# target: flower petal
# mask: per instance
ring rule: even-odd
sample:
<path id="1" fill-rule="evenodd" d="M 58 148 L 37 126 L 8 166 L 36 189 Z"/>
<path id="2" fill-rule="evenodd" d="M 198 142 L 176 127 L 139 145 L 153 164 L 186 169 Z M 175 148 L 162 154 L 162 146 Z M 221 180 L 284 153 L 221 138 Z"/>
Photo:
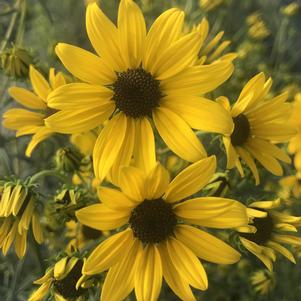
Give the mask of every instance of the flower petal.
<path id="1" fill-rule="evenodd" d="M 89 52 L 78 47 L 63 43 L 59 43 L 55 49 L 57 55 L 60 59 L 68 71 L 76 77 L 81 80 L 92 84 L 101 85 L 110 84 L 114 82 L 116 76 L 104 63 L 102 59 L 95 55 Z"/>
<path id="2" fill-rule="evenodd" d="M 215 155 L 207 158 L 200 160 L 187 167 L 176 176 L 169 185 L 165 194 L 165 197 L 168 202 L 175 202 L 186 198 L 192 195 L 200 190 L 210 181 L 213 176 L 216 169 L 216 160 Z"/>
<path id="3" fill-rule="evenodd" d="M 47 98 L 48 95 L 51 90 L 51 89 L 48 83 L 42 74 L 35 69 L 31 64 L 30 66 L 29 75 L 32 86 L 34 91 L 42 100 L 46 102 Z"/>
<path id="4" fill-rule="evenodd" d="M 81 209 L 76 212 L 76 216 L 79 221 L 83 224 L 92 228 L 99 230 L 110 230 L 115 229 L 122 226 L 127 223 L 129 219 L 130 211 L 126 209 L 117 211 L 118 210 L 113 210 L 109 208 L 103 204 L 94 204 Z"/>
<path id="5" fill-rule="evenodd" d="M 137 268 L 135 276 L 135 291 L 136 297 L 138 301 L 156 301 L 158 298 L 161 290 L 162 282 L 162 267 L 160 255 L 156 245 L 152 245 L 148 244 L 141 253 L 137 262 Z"/>
<path id="6" fill-rule="evenodd" d="M 9 95 L 13 98 L 19 103 L 29 108 L 34 109 L 42 110 L 47 108 L 47 107 L 44 101 L 33 93 L 23 88 L 15 87 L 10 87 L 8 90 Z"/>
<path id="7" fill-rule="evenodd" d="M 124 254 L 119 262 L 117 263 L 111 268 L 106 276 L 102 289 L 101 296 L 101 301 L 117 301 L 124 300 L 130 293 L 134 287 L 134 279 L 136 268 L 137 257 L 139 257 L 142 252 L 142 246 L 140 240 L 135 240 L 131 248 L 124 248 Z"/>
<path id="8" fill-rule="evenodd" d="M 175 234 L 177 239 L 182 242 L 185 246 L 189 247 L 191 251 L 199 257 L 207 261 L 219 264 L 231 264 L 235 263 L 239 260 L 241 256 L 237 251 L 221 240 L 206 232 L 191 226 L 187 225 L 179 225 L 176 227 Z"/>
<path id="9" fill-rule="evenodd" d="M 143 15 L 139 7 L 134 1 L 130 0 L 121 0 L 119 7 L 118 16 L 118 28 L 120 48 L 120 53 L 123 59 L 126 64 L 127 68 L 138 68 L 141 63 L 143 52 L 144 52 L 146 35 L 146 27 Z"/>
<path id="10" fill-rule="evenodd" d="M 198 161 L 202 158 L 206 157 L 206 152 L 204 148 L 199 140 L 195 134 L 183 119 L 178 115 L 172 111 L 166 108 L 160 107 L 153 112 L 153 118 L 157 129 L 160 135 L 165 142 L 172 151 L 185 160 L 192 162 Z"/>

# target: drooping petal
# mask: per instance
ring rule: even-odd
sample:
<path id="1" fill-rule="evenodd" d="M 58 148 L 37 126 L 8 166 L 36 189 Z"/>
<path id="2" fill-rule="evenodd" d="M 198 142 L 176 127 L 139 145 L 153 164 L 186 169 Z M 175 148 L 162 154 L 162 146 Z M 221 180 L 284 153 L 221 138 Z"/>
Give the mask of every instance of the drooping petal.
<path id="1" fill-rule="evenodd" d="M 235 165 L 238 159 L 238 155 L 236 151 L 231 142 L 231 139 L 228 137 L 224 136 L 223 138 L 223 142 L 226 150 L 227 158 L 227 169 L 231 169 L 231 168 L 235 167 Z"/>
<path id="2" fill-rule="evenodd" d="M 79 221 L 83 224 L 95 229 L 100 230 L 110 230 L 115 229 L 122 226 L 127 223 L 129 219 L 130 211 L 126 209 L 122 210 L 113 210 L 109 208 L 103 204 L 95 204 L 83 208 L 77 211 L 76 210 L 76 215 Z"/>
<path id="3" fill-rule="evenodd" d="M 78 47 L 63 43 L 59 43 L 55 49 L 57 55 L 60 59 L 68 71 L 76 77 L 81 80 L 93 84 L 100 85 L 104 85 L 113 83 L 116 78 L 116 74 L 110 69 L 105 65 L 103 60 L 97 56 L 89 52 Z"/>
<path id="4" fill-rule="evenodd" d="M 127 117 L 123 113 L 119 113 L 110 120 L 106 125 L 100 134 L 95 144 L 93 152 L 93 162 L 94 170 L 96 177 L 102 181 L 105 177 L 110 169 L 113 165 L 121 150 L 122 145 L 126 135 L 127 124 Z M 114 139 L 111 138 L 114 137 Z"/>
<path id="5" fill-rule="evenodd" d="M 186 198 L 192 195 L 200 190 L 210 181 L 214 174 L 216 167 L 216 159 L 214 155 L 210 157 L 206 158 L 198 161 L 189 166 L 178 174 L 172 181 L 169 185 L 165 194 L 165 197 L 168 202 L 175 202 Z"/>
<path id="6" fill-rule="evenodd" d="M 135 292 L 137 301 L 156 301 L 160 293 L 162 282 L 162 267 L 160 255 L 159 251 L 155 245 L 148 244 L 141 253 L 138 260 L 137 264 L 137 268 L 135 276 Z"/>
<path id="7" fill-rule="evenodd" d="M 134 1 L 130 0 L 121 0 L 119 7 L 118 16 L 118 28 L 120 48 L 120 53 L 128 69 L 129 68 L 137 68 L 141 63 L 142 57 L 145 47 L 146 31 L 146 27 L 143 15 L 139 7 Z"/>
<path id="8" fill-rule="evenodd" d="M 106 270 L 120 262 L 122 258 L 125 251 L 131 248 L 134 243 L 132 232 L 129 228 L 126 230 L 121 232 L 117 234 L 113 235 L 104 241 L 95 248 L 89 256 L 85 262 L 83 268 L 83 273 L 89 275 L 98 274 Z"/>
<path id="9" fill-rule="evenodd" d="M 221 264 L 232 264 L 240 260 L 240 255 L 237 251 L 221 240 L 206 232 L 191 226 L 187 225 L 177 225 L 175 232 L 176 238 L 192 250 L 194 254 L 203 259 L 207 261 L 216 263 Z"/>
<path id="10" fill-rule="evenodd" d="M 116 264 L 111 268 L 106 276 L 102 289 L 101 296 L 101 301 L 106 301 L 108 300 L 113 301 L 117 301 L 124 300 L 130 293 L 134 287 L 134 278 L 136 270 L 137 257 L 139 257 L 142 252 L 142 246 L 140 240 L 135 240 L 131 248 L 124 248 L 124 256 L 122 256 L 121 261 Z"/>
<path id="11" fill-rule="evenodd" d="M 287 249 L 278 243 L 271 241 L 270 240 L 267 244 L 267 246 L 273 249 L 277 252 L 283 255 L 284 256 L 293 263 L 296 264 L 296 261 L 293 254 Z"/>
<path id="12" fill-rule="evenodd" d="M 8 89 L 8 91 L 9 95 L 22 105 L 32 109 L 38 109 L 42 110 L 47 108 L 47 107 L 44 101 L 33 93 L 23 88 L 17 87 L 12 87 Z"/>
<path id="13" fill-rule="evenodd" d="M 153 112 L 153 118 L 157 129 L 160 135 L 165 142 L 172 151 L 185 160 L 192 162 L 198 161 L 202 158 L 206 157 L 206 152 L 200 141 L 198 139 L 195 134 L 184 120 L 178 115 L 172 111 L 166 108 L 160 107 Z"/>

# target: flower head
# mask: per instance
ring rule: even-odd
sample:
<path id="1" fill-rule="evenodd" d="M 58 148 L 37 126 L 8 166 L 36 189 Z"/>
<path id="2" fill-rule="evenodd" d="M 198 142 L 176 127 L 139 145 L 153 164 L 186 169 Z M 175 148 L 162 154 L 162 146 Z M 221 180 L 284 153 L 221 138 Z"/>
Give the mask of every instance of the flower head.
<path id="1" fill-rule="evenodd" d="M 62 85 L 66 84 L 66 80 L 61 72 L 56 74 L 53 68 L 50 69 L 49 74 L 49 84 L 40 72 L 38 72 L 31 64 L 29 75 L 34 92 L 32 92 L 26 89 L 18 87 L 13 87 L 9 88 L 8 92 L 12 98 L 13 98 L 19 103 L 29 109 L 17 108 L 10 109 L 3 114 L 3 125 L 8 128 L 17 131 L 16 135 L 17 137 L 25 135 L 33 135 L 31 140 L 26 149 L 26 156 L 30 156 L 35 147 L 42 141 L 46 139 L 53 134 L 53 130 L 49 129 L 45 125 L 44 119 L 53 114 L 56 111 L 48 107 L 48 102 L 47 98 L 49 93 Z"/>
<path id="2" fill-rule="evenodd" d="M 32 187 L 20 181 L 10 181 L 5 183 L 0 183 L 0 247 L 4 255 L 6 255 L 12 244 L 15 243 L 15 251 L 18 257 L 21 258 L 25 255 L 27 247 L 27 235 L 31 225 L 35 240 L 41 244 L 43 240 L 43 236 L 38 213 L 36 209 L 37 202 L 36 199 L 36 195 Z"/>
<path id="3" fill-rule="evenodd" d="M 51 93 L 49 100 L 49 106 L 60 111 L 46 119 L 46 124 L 55 131 L 66 133 L 75 133 L 84 132 L 97 127 L 109 119 L 97 139 L 93 153 L 94 170 L 97 178 L 103 180 L 111 169 L 118 171 L 120 166 L 129 164 L 132 158 L 137 166 L 150 171 L 156 163 L 155 154 L 155 144 L 152 123 L 158 131 L 160 136 L 172 151 L 189 162 L 194 162 L 206 156 L 206 151 L 192 129 L 199 129 L 210 132 L 231 133 L 233 126 L 231 120 L 217 104 L 197 95 L 211 91 L 228 79 L 233 70 L 232 58 L 217 61 L 209 65 L 195 65 L 201 46 L 200 42 L 201 36 L 199 30 L 184 34 L 182 30 L 184 18 L 184 13 L 176 8 L 170 9 L 160 15 L 147 33 L 144 17 L 137 4 L 131 0 L 121 0 L 119 6 L 117 26 L 103 13 L 96 3 L 88 5 L 86 15 L 86 25 L 89 38 L 97 54 L 96 55 L 77 47 L 61 43 L 56 46 L 56 53 L 68 70 L 83 82 L 66 85 Z"/>
<path id="4" fill-rule="evenodd" d="M 255 291 L 262 295 L 266 295 L 267 294 L 273 290 L 275 286 L 275 275 L 271 272 L 267 270 L 259 270 L 252 274 L 251 279 L 250 279 Z"/>
<path id="5" fill-rule="evenodd" d="M 288 94 L 284 93 L 271 99 L 266 99 L 272 83 L 271 79 L 266 80 L 264 74 L 260 73 L 247 82 L 235 104 L 231 108 L 229 101 L 226 97 L 220 97 L 218 100 L 229 113 L 232 118 L 234 125 L 233 132 L 229 135 L 223 137 L 223 140 L 227 155 L 227 168 L 231 169 L 236 166 L 243 176 L 243 170 L 239 159 L 242 159 L 250 168 L 255 178 L 256 184 L 260 182 L 258 171 L 255 163 L 254 158 L 267 170 L 276 175 L 281 176 L 283 172 L 282 168 L 278 160 L 288 163 L 292 160 L 280 149 L 274 144 L 287 141 L 296 134 L 295 128 L 288 124 L 287 121 L 291 113 L 291 105 L 285 102 Z"/>
<path id="6" fill-rule="evenodd" d="M 137 300 L 157 300 L 161 287 L 163 277 L 174 292 L 183 300 L 195 300 L 189 285 L 202 290 L 207 289 L 208 283 L 206 272 L 197 257 L 211 262 L 223 264 L 231 264 L 237 262 L 240 257 L 239 253 L 223 242 L 212 235 L 192 225 L 216 228 L 231 228 L 237 225 L 245 225 L 247 221 L 245 207 L 237 201 L 216 197 L 203 197 L 186 199 L 197 192 L 209 182 L 213 175 L 216 167 L 215 157 L 210 157 L 196 162 L 182 171 L 170 182 L 168 173 L 159 163 L 149 173 L 133 167 L 125 167 L 121 169 L 120 184 L 121 191 L 103 187 L 99 189 L 99 197 L 102 203 L 86 207 L 76 213 L 78 220 L 83 224 L 99 230 L 111 230 L 122 227 L 123 230 L 102 242 L 90 255 L 83 267 L 83 273 L 89 275 L 97 274 L 109 269 L 103 286 L 101 300 L 123 300 L 135 288 Z"/>
<path id="7" fill-rule="evenodd" d="M 301 238 L 293 235 L 287 234 L 287 232 L 297 232 L 297 227 L 301 226 L 301 217 L 296 217 L 276 210 L 280 205 L 280 200 L 278 199 L 274 201 L 260 201 L 250 204 L 247 210 L 250 220 L 250 226 L 239 228 L 240 234 L 240 240 L 245 248 L 261 260 L 271 272 L 273 268 L 273 263 L 276 259 L 276 252 L 284 256 L 292 262 L 296 263 L 293 254 L 280 243 L 288 244 L 294 246 L 301 246 Z"/>

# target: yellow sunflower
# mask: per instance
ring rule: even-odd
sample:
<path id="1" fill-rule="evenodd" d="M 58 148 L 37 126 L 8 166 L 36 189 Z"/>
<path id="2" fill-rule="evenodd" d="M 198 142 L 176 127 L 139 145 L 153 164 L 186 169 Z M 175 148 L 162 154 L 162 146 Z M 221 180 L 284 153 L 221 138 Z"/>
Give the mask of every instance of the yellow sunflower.
<path id="1" fill-rule="evenodd" d="M 51 293 L 55 301 L 82 301 L 86 300 L 86 295 L 87 289 L 91 283 L 82 281 L 82 286 L 76 289 L 76 285 L 78 281 L 82 276 L 82 267 L 85 259 L 83 259 L 73 256 L 66 256 L 62 258 L 46 271 L 45 275 L 39 279 L 33 282 L 41 286 L 38 289 L 32 293 L 28 300 L 29 301 L 38 301 L 42 300 Z"/>
<path id="2" fill-rule="evenodd" d="M 0 183 L 0 247 L 4 255 L 6 255 L 12 244 L 15 243 L 15 251 L 18 257 L 21 258 L 25 255 L 27 247 L 27 236 L 30 225 L 31 224 L 35 240 L 40 244 L 43 240 L 43 235 L 36 206 L 36 198 L 31 188 L 18 181 L 16 182 L 8 182 L 4 184 Z"/>
<path id="3" fill-rule="evenodd" d="M 287 141 L 296 134 L 295 128 L 286 123 L 291 113 L 291 105 L 285 102 L 288 94 L 284 93 L 271 99 L 265 99 L 268 93 L 272 84 L 271 78 L 266 80 L 264 74 L 260 73 L 249 80 L 241 92 L 238 99 L 231 108 L 229 101 L 225 96 L 217 99 L 222 104 L 232 118 L 234 123 L 234 128 L 231 135 L 224 135 L 223 140 L 227 155 L 227 168 L 230 169 L 236 166 L 243 177 L 243 170 L 239 159 L 242 159 L 250 168 L 255 178 L 256 184 L 260 182 L 257 168 L 255 163 L 254 158 L 266 169 L 270 172 L 276 175 L 281 176 L 283 172 L 282 168 L 278 160 L 288 163 L 292 160 L 279 148 L 274 144 Z"/>
<path id="4" fill-rule="evenodd" d="M 45 126 L 44 119 L 52 114 L 56 111 L 48 107 L 47 98 L 49 93 L 58 87 L 66 84 L 66 80 L 61 72 L 55 73 L 53 68 L 50 69 L 49 74 L 49 84 L 40 72 L 38 72 L 31 64 L 29 75 L 34 92 L 28 90 L 20 87 L 11 87 L 8 91 L 9 95 L 22 105 L 29 109 L 16 108 L 10 109 L 3 114 L 3 125 L 7 128 L 17 131 L 16 135 L 17 137 L 25 135 L 33 135 L 31 140 L 26 149 L 26 156 L 30 156 L 35 147 L 42 141 L 46 139 L 53 134 L 54 131 Z"/>
<path id="5" fill-rule="evenodd" d="M 293 235 L 287 234 L 287 232 L 297 232 L 297 227 L 301 226 L 301 217 L 292 216 L 288 214 L 274 210 L 280 206 L 280 200 L 279 199 L 272 201 L 258 201 L 251 204 L 247 210 L 250 220 L 250 226 L 238 228 L 240 232 L 240 240 L 244 247 L 262 261 L 271 272 L 273 268 L 273 263 L 276 259 L 275 251 L 284 256 L 293 263 L 296 263 L 294 256 L 288 249 L 280 244 L 283 243 L 295 246 L 301 246 L 301 238 Z"/>
<path id="6" fill-rule="evenodd" d="M 207 276 L 203 266 L 197 257 L 207 261 L 222 264 L 233 264 L 239 260 L 240 254 L 222 241 L 203 230 L 188 224 L 216 228 L 230 228 L 247 223 L 246 208 L 235 200 L 216 197 L 200 197 L 186 200 L 192 195 L 196 193 L 209 182 L 213 175 L 216 167 L 215 156 L 199 160 L 182 171 L 170 182 L 168 171 L 158 163 L 148 174 L 144 170 L 133 167 L 122 167 L 120 174 L 120 185 L 121 191 L 103 187 L 99 189 L 99 197 L 102 203 L 89 206 L 78 211 L 76 215 L 80 223 L 99 230 L 110 230 L 122 227 L 120 232 L 103 241 L 90 255 L 83 267 L 83 273 L 87 275 L 97 274 L 109 269 L 102 288 L 101 299 L 113 301 L 124 300 L 134 288 L 137 300 L 145 300 L 152 301 L 157 300 L 161 289 L 163 276 L 172 290 L 183 300 L 196 300 L 189 285 L 201 290 L 207 289 L 208 285 Z"/>
<path id="7" fill-rule="evenodd" d="M 214 102 L 198 96 L 214 89 L 226 80 L 233 73 L 233 65 L 230 59 L 217 61 L 209 65 L 195 65 L 200 48 L 200 33 L 196 31 L 186 34 L 182 32 L 184 12 L 174 8 L 166 11 L 157 18 L 147 33 L 144 17 L 138 6 L 131 0 L 120 0 L 117 25 L 116 27 L 95 3 L 88 5 L 86 16 L 87 33 L 97 55 L 71 45 L 61 43 L 57 45 L 56 52 L 63 64 L 72 74 L 83 82 L 63 86 L 51 93 L 49 97 L 49 105 L 60 111 L 46 119 L 46 124 L 54 130 L 63 133 L 75 133 L 84 132 L 94 128 L 111 118 L 99 135 L 94 148 L 93 157 L 95 174 L 99 179 L 103 180 L 114 164 L 117 171 L 121 165 L 128 165 L 133 155 L 136 165 L 149 171 L 155 164 L 155 144 L 152 124 L 158 130 L 159 134 L 171 150 L 182 158 L 190 162 L 194 162 L 206 156 L 206 151 L 191 128 L 212 132 L 230 134 L 233 128 L 232 119 Z"/>

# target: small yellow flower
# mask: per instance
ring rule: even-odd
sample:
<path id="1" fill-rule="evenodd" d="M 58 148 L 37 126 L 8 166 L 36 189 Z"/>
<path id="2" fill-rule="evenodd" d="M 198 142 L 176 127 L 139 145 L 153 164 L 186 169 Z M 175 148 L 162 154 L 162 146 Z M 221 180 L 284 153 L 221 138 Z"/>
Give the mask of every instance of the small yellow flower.
<path id="1" fill-rule="evenodd" d="M 65 256 L 48 269 L 43 277 L 33 282 L 41 286 L 38 289 L 32 293 L 28 300 L 29 301 L 38 301 L 42 300 L 51 293 L 55 300 L 56 301 L 82 301 L 86 300 L 87 286 L 89 287 L 88 280 L 85 284 L 85 279 L 82 279 L 82 267 L 85 260 L 74 256 Z M 77 283 L 81 278 L 81 287 L 76 288 Z"/>
<path id="2" fill-rule="evenodd" d="M 257 12 L 247 17 L 247 23 L 250 27 L 249 28 L 249 35 L 253 38 L 259 40 L 265 39 L 266 38 L 270 35 L 270 31 L 267 27 L 265 23 L 262 19 L 260 15 L 261 14 Z"/>
<path id="3" fill-rule="evenodd" d="M 276 252 L 284 256 L 293 263 L 296 263 L 294 256 L 288 249 L 280 244 L 283 243 L 295 246 L 301 246 L 301 238 L 287 233 L 293 232 L 297 232 L 297 227 L 301 226 L 301 217 L 292 216 L 288 214 L 280 212 L 276 210 L 280 205 L 280 200 L 279 199 L 272 201 L 258 201 L 251 204 L 247 210 L 249 216 L 250 222 L 249 226 L 238 228 L 240 235 L 240 240 L 242 244 L 246 249 L 257 257 L 271 272 L 273 268 L 273 263 L 276 259 Z"/>
<path id="4" fill-rule="evenodd" d="M 259 270 L 252 275 L 250 280 L 256 292 L 257 292 L 262 295 L 266 295 L 267 294 L 273 290 L 275 286 L 275 277 L 273 273 L 267 270 Z"/>
<path id="5" fill-rule="evenodd" d="M 288 163 L 291 163 L 291 158 L 274 144 L 287 141 L 296 134 L 295 128 L 287 123 L 291 113 L 291 105 L 286 102 L 287 94 L 284 93 L 271 99 L 266 99 L 272 84 L 271 77 L 267 81 L 263 73 L 260 73 L 247 82 L 240 94 L 238 99 L 231 108 L 229 100 L 225 97 L 219 97 L 217 100 L 228 112 L 232 118 L 234 125 L 234 129 L 230 136 L 223 136 L 223 140 L 227 155 L 227 168 L 230 169 L 236 167 L 243 177 L 244 173 L 240 162 L 240 158 L 249 166 L 255 178 L 256 184 L 260 182 L 257 168 L 253 158 L 254 158 L 266 169 L 270 172 L 278 176 L 283 175 L 283 170 L 278 160 Z"/>
<path id="6" fill-rule="evenodd" d="M 16 182 L 7 182 L 0 185 L 0 247 L 4 255 L 6 255 L 12 244 L 15 243 L 15 251 L 18 257 L 21 258 L 25 255 L 27 247 L 27 235 L 31 225 L 32 230 L 35 240 L 40 244 L 43 240 L 43 235 L 39 219 L 39 215 L 36 209 L 37 202 L 36 201 L 36 196 L 30 187 L 18 181 Z"/>
<path id="7" fill-rule="evenodd" d="M 208 12 L 215 9 L 216 8 L 221 5 L 224 1 L 225 0 L 200 0 L 199 3 L 200 7 L 206 11 L 207 12 Z"/>
<path id="8" fill-rule="evenodd" d="M 56 74 L 53 68 L 50 69 L 49 74 L 49 84 L 40 72 L 38 72 L 31 64 L 29 75 L 34 92 L 34 93 L 26 89 L 18 87 L 11 87 L 8 91 L 9 95 L 22 105 L 32 110 L 17 108 L 10 109 L 3 114 L 3 125 L 7 128 L 17 131 L 16 135 L 17 137 L 25 135 L 33 135 L 31 140 L 26 149 L 26 156 L 30 156 L 35 147 L 42 141 L 46 139 L 54 133 L 53 131 L 45 126 L 44 119 L 51 115 L 56 111 L 48 107 L 48 94 L 60 86 L 65 85 L 66 81 L 62 73 L 60 72 Z"/>
<path id="9" fill-rule="evenodd" d="M 297 2 L 293 2 L 284 7 L 282 7 L 280 11 L 285 15 L 289 16 L 293 16 L 297 14 L 300 10 L 300 4 Z"/>
<path id="10" fill-rule="evenodd" d="M 207 261 L 222 264 L 233 264 L 239 260 L 240 254 L 224 242 L 205 231 L 191 225 L 224 229 L 248 224 L 244 206 L 238 202 L 230 199 L 215 197 L 201 197 L 186 200 L 188 197 L 196 193 L 210 181 L 216 169 L 216 161 L 214 156 L 193 163 L 182 171 L 170 183 L 169 174 L 159 163 L 148 174 L 143 170 L 132 167 L 122 167 L 120 174 L 120 190 L 103 187 L 99 189 L 99 197 L 102 203 L 89 206 L 78 211 L 76 215 L 80 223 L 99 230 L 112 230 L 118 228 L 122 231 L 107 239 L 93 250 L 83 267 L 83 273 L 89 275 L 97 274 L 109 269 L 103 285 L 101 296 L 101 300 L 124 300 L 135 287 L 136 300 L 157 300 L 161 289 L 162 276 L 177 296 L 183 300 L 196 300 L 189 285 L 201 290 L 206 290 L 208 286 L 208 279 L 203 266 L 197 256 Z"/>

